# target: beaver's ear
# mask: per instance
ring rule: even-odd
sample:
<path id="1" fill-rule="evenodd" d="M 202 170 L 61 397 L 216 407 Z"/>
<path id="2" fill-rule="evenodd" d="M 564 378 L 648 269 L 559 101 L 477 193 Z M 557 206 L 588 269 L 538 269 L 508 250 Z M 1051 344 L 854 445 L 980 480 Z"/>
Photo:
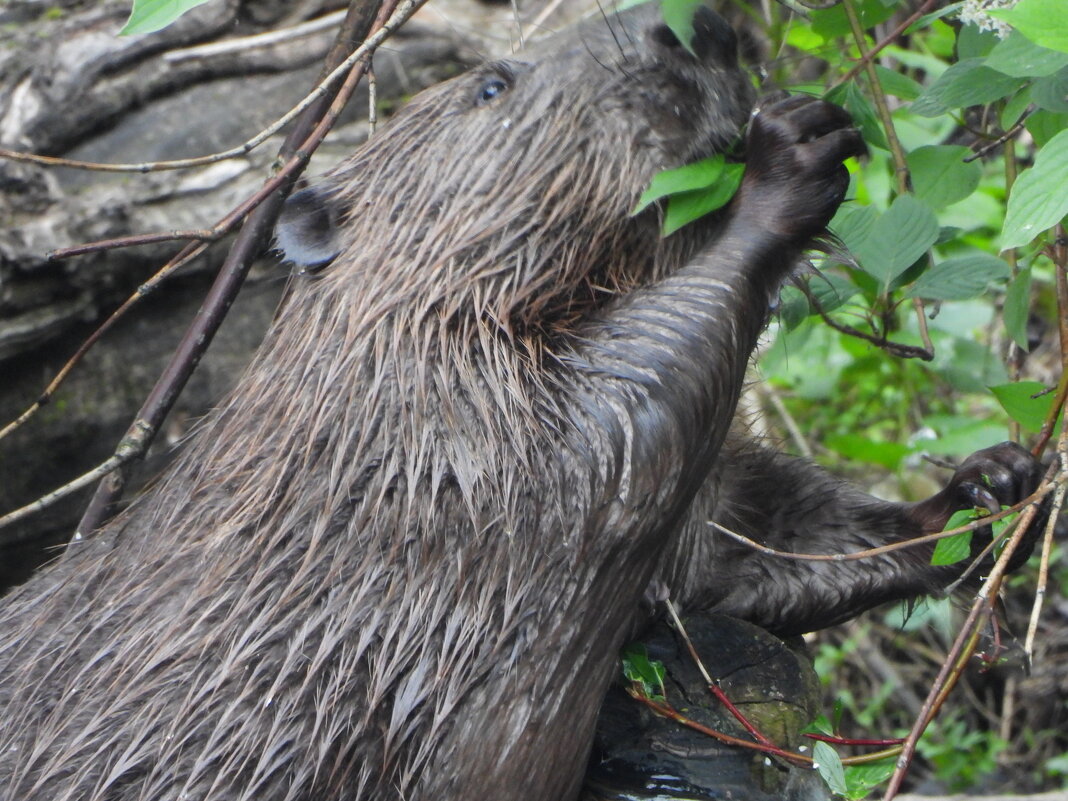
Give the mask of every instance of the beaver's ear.
<path id="1" fill-rule="evenodd" d="M 323 187 L 311 186 L 293 194 L 286 200 L 275 229 L 275 244 L 287 260 L 305 269 L 314 270 L 325 266 L 337 256 L 340 250 L 338 230 L 339 224 L 339 211 L 336 207 L 336 202 Z"/>

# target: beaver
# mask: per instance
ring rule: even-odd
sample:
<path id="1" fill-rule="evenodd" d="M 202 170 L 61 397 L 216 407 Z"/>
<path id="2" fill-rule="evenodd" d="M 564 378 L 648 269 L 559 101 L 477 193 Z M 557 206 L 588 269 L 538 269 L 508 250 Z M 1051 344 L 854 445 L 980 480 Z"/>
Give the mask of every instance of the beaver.
<path id="1" fill-rule="evenodd" d="M 570 799 L 579 789 L 597 714 L 624 638 L 643 622 L 642 595 L 655 580 L 680 604 L 720 609 L 786 633 L 827 625 L 878 602 L 940 587 L 955 570 L 928 566 L 929 550 L 894 552 L 871 562 L 816 564 L 769 559 L 720 540 L 705 522 L 712 518 L 779 548 L 844 552 L 909 537 L 939 526 L 957 506 L 1015 501 L 1035 485 L 1036 467 L 1009 445 L 972 456 L 937 497 L 913 506 L 879 501 L 749 440 L 732 421 L 750 356 L 775 291 L 805 246 L 831 220 L 848 184 L 842 161 L 864 149 L 847 113 L 822 101 L 797 96 L 768 106 L 748 123 L 746 176 L 728 208 L 661 240 L 658 209 L 629 214 L 654 173 L 729 149 L 750 115 L 754 93 L 736 61 L 734 33 L 709 7 L 695 8 L 692 39 L 685 48 L 652 4 L 583 24 L 514 57 L 483 65 L 415 97 L 382 132 L 295 201 L 279 240 L 312 270 L 298 279 L 247 373 L 159 482 L 116 519 L 10 595 L 0 611 L 0 795 L 5 801 L 139 799 Z"/>

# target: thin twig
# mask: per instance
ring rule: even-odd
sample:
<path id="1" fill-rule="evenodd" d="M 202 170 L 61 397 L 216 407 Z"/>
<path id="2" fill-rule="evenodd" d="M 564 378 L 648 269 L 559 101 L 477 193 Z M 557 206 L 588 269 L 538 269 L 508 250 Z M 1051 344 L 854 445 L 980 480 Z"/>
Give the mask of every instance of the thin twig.
<path id="1" fill-rule="evenodd" d="M 46 255 L 47 261 L 56 261 L 100 251 L 180 240 L 189 240 L 205 242 L 217 241 L 226 232 L 216 232 L 210 229 L 194 229 L 131 235 L 81 244 L 49 251 Z"/>
<path id="2" fill-rule="evenodd" d="M 963 159 L 964 163 L 970 163 L 983 157 L 1002 144 L 1008 144 L 1024 128 L 1027 118 L 1039 108 L 1034 104 L 1030 104 L 1012 126 L 1000 136 L 990 142 Z M 1006 187 L 1006 191 L 1011 190 L 1011 182 Z"/>
<path id="3" fill-rule="evenodd" d="M 1068 477 L 1059 476 L 1054 479 L 1043 483 L 1035 492 L 1022 501 L 998 512 L 983 517 L 966 525 L 940 532 L 936 532 L 870 549 L 847 553 L 820 554 L 789 552 L 769 547 L 727 528 L 712 519 L 707 524 L 732 539 L 751 548 L 759 553 L 788 560 L 803 561 L 836 562 L 851 561 L 875 557 L 894 551 L 930 543 L 968 531 L 973 531 L 1015 513 L 1025 511 L 1055 489 L 1068 481 Z"/>
<path id="4" fill-rule="evenodd" d="M 838 332 L 863 340 L 894 356 L 901 358 L 917 358 L 924 361 L 931 361 L 934 357 L 933 347 L 929 345 L 922 347 L 895 342 L 890 340 L 883 334 L 872 334 L 865 332 L 832 318 L 809 288 L 802 282 L 797 282 L 797 286 L 806 296 L 810 304 L 820 317 L 823 322 Z M 926 331 L 925 319 L 922 331 Z M 925 335 L 924 342 L 929 342 Z"/>
<path id="5" fill-rule="evenodd" d="M 56 391 L 72 370 L 112 326 L 116 323 L 138 302 L 153 291 L 169 276 L 198 256 L 206 249 L 207 245 L 189 245 L 181 251 L 156 273 L 143 283 L 99 326 L 84 341 L 53 378 L 33 404 L 0 430 L 0 441 L 26 422 L 42 407 L 50 403 Z"/>
<path id="6" fill-rule="evenodd" d="M 808 459 L 812 459 L 814 454 L 800 427 L 788 410 L 778 392 L 766 382 L 762 382 L 757 385 L 759 393 L 764 395 L 772 406 L 782 422 L 798 450 L 799 454 Z"/>
<path id="7" fill-rule="evenodd" d="M 287 28 L 241 37 L 168 51 L 162 57 L 163 61 L 173 63 L 195 59 L 211 57 L 255 50 L 306 37 L 331 28 L 341 22 L 346 14 L 346 10 L 338 10 Z"/>
<path id="8" fill-rule="evenodd" d="M 891 801 L 898 792 L 914 755 L 919 738 L 936 715 L 959 677 L 975 649 L 978 639 L 980 618 L 989 617 L 993 610 L 992 601 L 998 592 L 1013 555 L 1026 533 L 1038 510 L 1037 505 L 1024 510 L 1018 526 L 1000 554 L 987 579 L 978 592 L 967 617 L 925 701 L 923 710 L 911 729 L 897 761 L 897 765 L 884 795 L 884 801 Z"/>

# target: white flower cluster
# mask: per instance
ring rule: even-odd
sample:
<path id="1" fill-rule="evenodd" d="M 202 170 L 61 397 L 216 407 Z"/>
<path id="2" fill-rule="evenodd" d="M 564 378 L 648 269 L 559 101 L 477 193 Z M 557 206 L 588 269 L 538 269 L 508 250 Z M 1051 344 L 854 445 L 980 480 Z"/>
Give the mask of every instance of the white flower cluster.
<path id="1" fill-rule="evenodd" d="M 1008 23 L 990 16 L 987 11 L 993 9 L 1004 9 L 1013 7 L 1018 0 L 965 0 L 958 16 L 963 23 L 976 25 L 980 30 L 992 30 L 1002 39 L 1006 38 L 1012 29 Z"/>

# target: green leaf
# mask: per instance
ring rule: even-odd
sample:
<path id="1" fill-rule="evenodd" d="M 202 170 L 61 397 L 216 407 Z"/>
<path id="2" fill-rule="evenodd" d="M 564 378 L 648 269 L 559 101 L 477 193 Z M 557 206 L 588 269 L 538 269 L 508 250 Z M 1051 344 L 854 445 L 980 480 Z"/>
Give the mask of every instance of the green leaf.
<path id="1" fill-rule="evenodd" d="M 1031 96 L 1036 105 L 1045 110 L 1057 113 L 1068 113 L 1068 67 L 1051 75 L 1036 79 L 1031 89 Z"/>
<path id="2" fill-rule="evenodd" d="M 1031 268 L 1022 269 L 1009 283 L 1004 301 L 1003 314 L 1004 325 L 1009 335 L 1024 352 L 1029 352 L 1029 339 L 1027 331 L 1027 325 L 1030 309 Z"/>
<path id="3" fill-rule="evenodd" d="M 1032 102 L 1030 86 L 1025 86 L 1013 96 L 1007 100 L 999 115 L 999 120 L 1003 129 L 1007 130 L 1017 123 L 1020 119 L 1028 110 Z"/>
<path id="4" fill-rule="evenodd" d="M 992 522 L 991 526 L 992 532 L 992 538 L 995 543 L 994 554 L 995 558 L 999 557 L 1007 541 L 1003 536 L 1005 532 L 1017 519 L 1021 514 L 1018 512 L 1014 512 L 997 521 Z M 1007 506 L 1002 506 L 1002 510 L 1008 508 Z"/>
<path id="5" fill-rule="evenodd" d="M 861 206 L 850 204 L 843 204 L 829 225 L 830 230 L 839 237 L 849 250 L 855 255 L 870 236 L 879 217 L 878 210 L 872 206 Z"/>
<path id="6" fill-rule="evenodd" d="M 907 154 L 907 162 L 912 179 L 915 196 L 926 202 L 934 209 L 939 209 L 965 198 L 977 188 L 981 175 L 981 166 L 976 162 L 963 162 L 964 158 L 971 155 L 971 150 L 963 146 L 922 146 Z"/>
<path id="7" fill-rule="evenodd" d="M 864 270 L 880 281 L 884 292 L 891 282 L 928 251 L 938 238 L 939 230 L 937 218 L 927 204 L 911 195 L 901 195 L 895 199 L 888 210 L 877 219 L 869 235 L 855 252 L 859 257 Z"/>
<path id="8" fill-rule="evenodd" d="M 991 9 L 986 12 L 992 16 L 1006 21 L 1038 45 L 1062 52 L 1068 53 L 1068 19 L 1063 0 L 1021 0 L 1011 9 Z"/>
<path id="9" fill-rule="evenodd" d="M 1009 37 L 999 42 L 987 58 L 986 66 L 1006 75 L 1017 77 L 1039 77 L 1053 74 L 1068 65 L 1068 53 L 1059 52 L 1039 46 L 1017 31 L 1012 31 Z"/>
<path id="10" fill-rule="evenodd" d="M 963 300 L 979 296 L 985 291 L 990 281 L 1007 278 L 1012 273 L 1009 265 L 1001 259 L 983 252 L 976 252 L 972 254 L 951 258 L 939 263 L 919 277 L 906 294 L 911 297 L 919 297 L 935 300 Z"/>
<path id="11" fill-rule="evenodd" d="M 744 172 L 744 164 L 728 164 L 724 166 L 721 178 L 712 186 L 671 195 L 668 199 L 661 235 L 667 237 L 685 225 L 725 205 L 739 188 Z"/>
<path id="12" fill-rule="evenodd" d="M 1068 184 L 1068 129 L 1059 133 L 1037 152 L 1033 166 L 1023 171 L 1013 186 L 1009 201 L 1001 239 L 1002 249 L 1021 246 L 1028 243 L 1042 232 L 1059 222 L 1068 212 L 1068 193 L 1065 189 Z"/>
<path id="13" fill-rule="evenodd" d="M 971 554 L 971 541 L 974 531 L 965 531 L 953 536 L 937 541 L 930 563 L 933 566 L 939 566 L 955 564 L 968 558 Z M 944 526 L 943 531 L 947 531 L 970 523 L 978 519 L 979 515 L 975 508 L 960 510 L 954 513 Z"/>
<path id="14" fill-rule="evenodd" d="M 208 1 L 206 0 L 134 0 L 131 13 L 124 27 L 119 31 L 119 35 L 127 35 L 148 33 L 162 29 L 189 10 Z"/>
<path id="15" fill-rule="evenodd" d="M 859 288 L 849 280 L 838 275 L 823 273 L 811 277 L 808 284 L 809 291 L 815 298 L 825 312 L 829 312 L 839 308 L 859 292 Z"/>
<path id="16" fill-rule="evenodd" d="M 892 756 L 876 762 L 849 766 L 845 768 L 846 791 L 844 796 L 851 801 L 860 801 L 865 798 L 871 790 L 886 781 L 894 772 L 896 765 L 896 757 Z"/>
<path id="17" fill-rule="evenodd" d="M 1026 120 L 1025 126 L 1034 140 L 1036 146 L 1040 148 L 1045 146 L 1053 137 L 1068 127 L 1068 114 L 1062 113 L 1056 113 L 1044 110 L 1038 110 Z"/>
<path id="18" fill-rule="evenodd" d="M 702 0 L 663 0 L 661 7 L 662 16 L 665 23 L 676 36 L 686 50 L 695 55 L 693 47 L 694 30 L 693 23 L 695 13 L 698 7 L 702 5 Z"/>
<path id="19" fill-rule="evenodd" d="M 1039 382 L 1033 381 L 1022 381 L 990 387 L 990 389 L 1009 416 L 1026 430 L 1033 433 L 1037 433 L 1051 410 L 1055 393 L 1047 392 L 1047 387 Z"/>
<path id="20" fill-rule="evenodd" d="M 994 48 L 1000 39 L 994 31 L 988 30 L 982 30 L 975 25 L 967 24 L 960 27 L 957 39 L 957 45 L 956 60 L 986 57 Z"/>
<path id="21" fill-rule="evenodd" d="M 842 104 L 850 113 L 861 132 L 865 141 L 871 145 L 885 150 L 889 149 L 883 128 L 874 108 L 860 90 L 855 82 L 849 82 L 846 86 Z"/>
<path id="22" fill-rule="evenodd" d="M 834 736 L 834 731 L 830 722 L 825 715 L 820 714 L 809 724 L 802 729 L 801 734 L 821 734 L 827 736 Z"/>
<path id="23" fill-rule="evenodd" d="M 825 742 L 817 741 L 814 746 L 813 751 L 814 766 L 833 793 L 844 794 L 847 790 L 844 770 L 840 758 L 835 749 Z"/>
<path id="24" fill-rule="evenodd" d="M 636 684 L 642 693 L 649 698 L 662 700 L 664 696 L 664 686 L 663 682 L 666 671 L 662 662 L 649 659 L 645 644 L 635 643 L 624 648 L 622 655 L 622 666 L 625 678 Z"/>
<path id="25" fill-rule="evenodd" d="M 704 188 L 712 185 L 719 181 L 723 173 L 725 165 L 725 157 L 721 154 L 677 168 L 662 171 L 653 177 L 649 187 L 643 192 L 631 214 L 636 215 L 657 200 L 670 195 Z"/>
<path id="26" fill-rule="evenodd" d="M 835 6 L 810 12 L 812 30 L 828 42 L 840 37 L 851 35 L 851 28 L 843 6 L 839 4 Z M 888 19 L 894 11 L 894 7 L 888 7 L 879 0 L 862 0 L 854 5 L 862 27 L 866 30 Z"/>
<path id="27" fill-rule="evenodd" d="M 1008 76 L 984 66 L 984 58 L 972 58 L 963 60 L 951 66 L 937 78 L 911 106 L 913 112 L 921 116 L 934 117 L 953 109 L 985 104 L 1012 94 L 1025 83 L 1025 79 Z"/>
<path id="28" fill-rule="evenodd" d="M 928 26 L 934 21 L 949 15 L 958 13 L 963 5 L 963 0 L 959 2 L 951 3 L 944 7 L 921 17 L 906 29 L 906 34 L 911 34 Z"/>
<path id="29" fill-rule="evenodd" d="M 914 100 L 922 94 L 924 88 L 917 81 L 903 74 L 876 64 L 875 69 L 878 80 L 884 92 L 906 101 Z"/>

